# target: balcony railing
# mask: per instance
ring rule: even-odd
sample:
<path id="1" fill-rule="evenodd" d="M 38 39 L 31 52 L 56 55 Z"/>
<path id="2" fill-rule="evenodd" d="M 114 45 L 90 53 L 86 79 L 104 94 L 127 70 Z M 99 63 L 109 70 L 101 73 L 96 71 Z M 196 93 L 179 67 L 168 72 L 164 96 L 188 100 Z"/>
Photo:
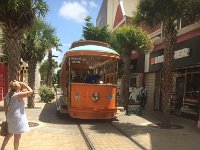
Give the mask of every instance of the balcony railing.
<path id="1" fill-rule="evenodd" d="M 190 24 L 187 22 L 183 20 L 179 20 L 181 21 L 177 21 L 177 27 L 176 27 L 178 30 L 178 34 L 177 34 L 178 36 L 193 30 L 199 28 L 200 26 L 200 21 L 194 22 L 196 23 Z M 163 35 L 162 34 L 162 26 L 161 24 L 161 28 L 155 31 L 148 35 L 150 39 L 154 42 L 158 40 L 159 39 L 161 39 Z M 200 18 L 198 19 L 199 20 L 200 20 Z"/>

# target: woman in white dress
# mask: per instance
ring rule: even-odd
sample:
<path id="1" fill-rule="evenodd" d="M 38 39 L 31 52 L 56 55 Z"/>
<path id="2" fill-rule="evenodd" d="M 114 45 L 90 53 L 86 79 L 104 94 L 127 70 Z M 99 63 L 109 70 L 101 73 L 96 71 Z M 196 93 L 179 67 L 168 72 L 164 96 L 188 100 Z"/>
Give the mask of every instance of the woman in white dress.
<path id="1" fill-rule="evenodd" d="M 20 138 L 21 138 L 21 133 L 27 132 L 29 131 L 29 127 L 26 115 L 24 106 L 24 102 L 23 98 L 30 96 L 33 92 L 33 91 L 29 86 L 22 82 L 19 82 L 15 80 L 10 82 L 10 90 L 4 99 L 4 104 L 5 114 L 7 119 L 8 125 L 8 130 L 9 134 L 5 137 L 3 142 L 2 145 L 1 150 L 4 150 L 10 138 L 14 135 L 14 150 L 18 150 Z M 19 91 L 22 89 L 26 89 L 26 91 Z"/>

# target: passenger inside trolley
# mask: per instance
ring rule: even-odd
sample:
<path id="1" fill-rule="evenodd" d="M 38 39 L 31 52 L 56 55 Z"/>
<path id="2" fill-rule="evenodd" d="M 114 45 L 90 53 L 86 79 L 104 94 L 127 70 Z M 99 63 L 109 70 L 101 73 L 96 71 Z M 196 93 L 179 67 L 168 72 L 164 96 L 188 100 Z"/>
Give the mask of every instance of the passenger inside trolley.
<path id="1" fill-rule="evenodd" d="M 94 84 L 97 83 L 97 75 L 95 75 L 93 70 L 90 70 L 87 76 L 86 75 L 85 83 L 90 83 Z"/>

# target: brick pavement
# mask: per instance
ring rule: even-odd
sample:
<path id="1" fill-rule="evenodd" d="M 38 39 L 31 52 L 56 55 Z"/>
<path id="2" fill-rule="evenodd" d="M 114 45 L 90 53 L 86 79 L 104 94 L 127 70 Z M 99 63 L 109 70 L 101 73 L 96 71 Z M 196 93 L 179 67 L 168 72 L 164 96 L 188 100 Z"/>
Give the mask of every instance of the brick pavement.
<path id="1" fill-rule="evenodd" d="M 118 126 L 130 136 L 137 142 L 144 146 L 146 149 L 151 150 L 199 150 L 200 133 L 200 129 L 197 129 L 194 121 L 171 115 L 171 123 L 181 125 L 185 128 L 181 129 L 161 129 L 153 128 L 146 125 L 157 122 L 159 122 L 161 114 L 158 112 L 145 112 L 145 110 L 142 116 L 143 117 L 135 116 L 136 115 L 129 116 L 125 116 L 124 113 L 119 113 L 117 116 L 120 121 L 114 124 Z"/>
<path id="2" fill-rule="evenodd" d="M 154 122 L 158 122 L 160 119 L 160 114 L 157 112 L 144 112 L 142 117 L 134 115 L 129 116 L 125 116 L 123 111 L 119 111 L 117 115 L 118 121 L 113 121 L 113 124 L 120 128 L 133 139 L 144 147 L 149 150 L 199 150 L 200 132 L 196 127 L 193 121 L 178 117 L 172 115 L 172 122 L 178 124 L 185 126 L 183 129 L 173 129 L 169 130 L 165 129 L 158 129 L 147 126 L 147 124 Z M 64 119 L 57 117 L 55 112 L 53 104 L 46 105 L 43 103 L 36 102 L 36 109 L 26 109 L 27 114 L 29 122 L 35 122 L 40 124 L 36 127 L 32 127 L 30 132 L 23 134 L 20 145 L 20 150 L 46 150 L 44 149 L 53 150 L 84 150 L 88 149 L 81 135 L 78 130 L 77 126 L 72 122 L 68 119 Z M 97 149 L 121 149 L 125 147 L 120 147 L 120 144 L 124 144 L 123 142 L 123 138 L 116 136 L 119 133 L 112 132 L 111 131 L 104 134 L 106 140 L 97 140 L 96 145 L 98 146 Z M 0 102 L 0 121 L 3 121 L 5 118 L 3 111 L 3 102 Z M 7 150 L 13 150 L 13 137 L 7 146 Z M 114 148 L 111 141 L 108 140 L 115 138 L 118 140 L 118 145 L 116 142 Z M 0 145 L 2 142 L 3 138 L 0 136 Z M 98 137 L 91 134 L 93 136 L 93 140 Z M 141 149 L 139 148 L 133 147 L 130 149 Z M 131 148 L 127 144 L 127 149 Z M 98 138 L 102 138 L 100 134 Z M 109 147 L 109 142 L 111 143 Z"/>

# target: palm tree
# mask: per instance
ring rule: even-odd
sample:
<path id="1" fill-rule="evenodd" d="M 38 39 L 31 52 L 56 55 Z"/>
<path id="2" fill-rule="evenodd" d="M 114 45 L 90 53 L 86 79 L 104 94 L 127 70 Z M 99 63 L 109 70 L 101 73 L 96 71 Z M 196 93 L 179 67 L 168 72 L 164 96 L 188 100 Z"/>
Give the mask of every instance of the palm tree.
<path id="1" fill-rule="evenodd" d="M 141 0 L 138 6 L 138 8 L 135 16 L 133 19 L 134 23 L 144 23 L 151 26 L 156 25 L 162 23 L 163 25 L 163 43 L 165 44 L 164 53 L 164 59 L 162 73 L 161 89 L 162 93 L 162 118 L 161 116 L 162 124 L 163 126 L 168 127 L 170 126 L 170 103 L 172 88 L 173 67 L 174 63 L 174 53 L 176 41 L 177 32 L 176 25 L 177 20 L 182 19 L 184 19 L 190 22 L 194 22 L 197 16 L 199 16 L 200 12 L 200 0 Z"/>
<path id="2" fill-rule="evenodd" d="M 6 52 L 8 55 L 9 75 L 9 79 L 10 81 L 16 79 L 18 79 L 20 70 L 20 58 L 21 44 L 25 30 L 33 24 L 36 15 L 44 15 L 48 9 L 47 4 L 41 0 L 1 0 L 0 3 L 0 26 L 2 29 L 2 34 L 4 39 L 3 48 Z"/>
<path id="3" fill-rule="evenodd" d="M 48 44 L 52 41 L 49 41 L 49 35 L 52 35 L 48 33 L 50 32 L 51 34 L 52 29 L 49 25 L 40 19 L 37 19 L 34 24 L 33 27 L 26 31 L 24 40 L 22 44 L 22 50 L 21 55 L 22 59 L 26 62 L 28 62 L 28 83 L 30 87 L 34 90 L 35 88 L 35 72 L 37 63 L 42 61 L 44 59 L 45 55 L 48 51 L 49 48 L 51 44 Z M 28 97 L 28 104 L 27 104 L 29 108 L 33 108 L 34 106 L 34 96 L 30 97 Z"/>
<path id="4" fill-rule="evenodd" d="M 113 48 L 118 50 L 121 55 L 122 53 L 122 57 L 124 65 L 124 98 L 125 102 L 124 106 L 127 112 L 128 107 L 129 91 L 129 85 L 130 67 L 130 63 L 132 51 L 135 51 L 146 52 L 151 49 L 151 43 L 147 36 L 147 33 L 143 32 L 141 29 L 134 26 L 129 25 L 125 25 L 121 27 L 120 27 L 115 30 L 114 31 L 111 36 L 111 45 Z"/>

